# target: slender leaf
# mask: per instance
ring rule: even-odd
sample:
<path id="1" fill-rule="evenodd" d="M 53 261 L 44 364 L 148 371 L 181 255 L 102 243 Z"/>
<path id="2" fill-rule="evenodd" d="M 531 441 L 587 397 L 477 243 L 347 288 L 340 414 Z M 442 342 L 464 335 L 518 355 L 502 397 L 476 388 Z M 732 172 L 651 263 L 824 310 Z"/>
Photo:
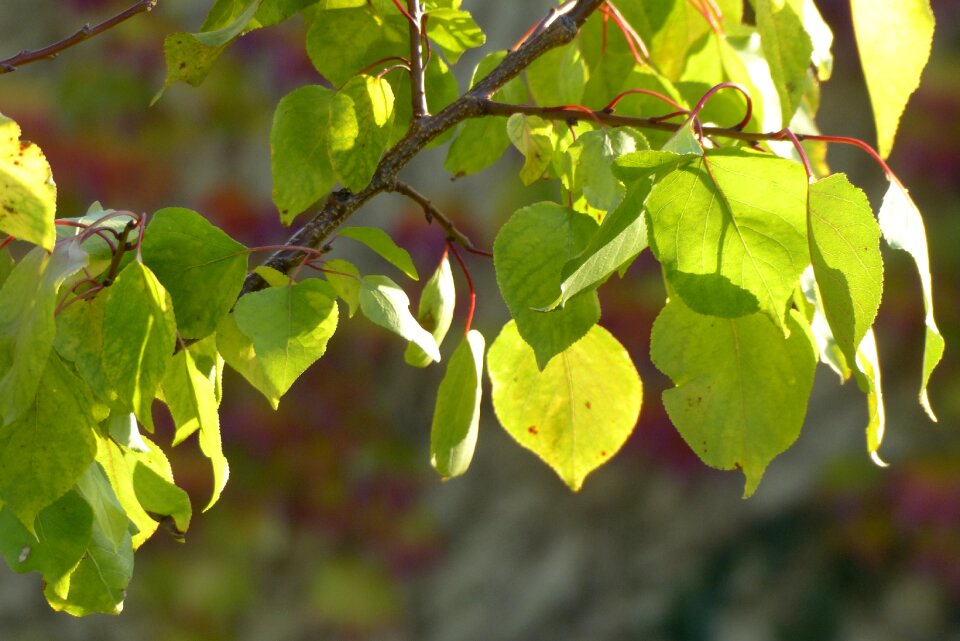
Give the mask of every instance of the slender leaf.
<path id="1" fill-rule="evenodd" d="M 481 394 L 481 383 L 485 342 L 483 337 L 477 330 L 471 330 L 458 346 L 448 362 L 444 377 L 440 384 L 432 422 L 430 446 L 431 463 L 443 479 L 458 476 L 466 472 L 472 459 L 478 434 Z"/>

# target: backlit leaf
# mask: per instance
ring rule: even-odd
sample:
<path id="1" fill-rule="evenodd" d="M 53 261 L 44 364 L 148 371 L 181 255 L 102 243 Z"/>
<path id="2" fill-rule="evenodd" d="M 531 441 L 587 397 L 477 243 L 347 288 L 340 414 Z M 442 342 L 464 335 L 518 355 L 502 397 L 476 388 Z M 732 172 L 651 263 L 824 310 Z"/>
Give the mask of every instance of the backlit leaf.
<path id="1" fill-rule="evenodd" d="M 446 335 L 452 322 L 455 305 L 455 286 L 449 259 L 445 253 L 437 268 L 425 285 L 419 300 L 417 320 L 421 327 L 430 332 L 439 346 Z M 434 361 L 423 350 L 414 343 L 410 343 L 405 351 L 404 358 L 408 364 L 418 367 L 425 367 Z"/>
<path id="2" fill-rule="evenodd" d="M 419 275 L 408 252 L 397 245 L 385 231 L 376 227 L 346 227 L 338 230 L 338 236 L 349 238 L 362 243 L 414 280 L 419 280 Z"/>
<path id="3" fill-rule="evenodd" d="M 34 144 L 20 138 L 21 130 L 16 122 L 0 114 L 0 231 L 52 251 L 55 240 L 54 222 L 56 207 L 56 188 L 50 167 L 42 151 Z"/>
<path id="4" fill-rule="evenodd" d="M 872 105 L 876 124 L 879 154 L 885 158 L 890 154 L 901 116 L 911 95 L 919 85 L 922 72 L 930 56 L 934 29 L 934 16 L 928 0 L 851 0 L 851 13 L 862 65 Z"/>
<path id="5" fill-rule="evenodd" d="M 468 468 L 473 456 L 478 434 L 481 394 L 481 383 L 485 342 L 483 337 L 477 330 L 470 330 L 449 359 L 443 379 L 440 384 L 432 422 L 430 443 L 431 463 L 443 479 L 462 475 Z"/>
<path id="6" fill-rule="evenodd" d="M 812 385 L 816 359 L 812 340 L 805 322 L 793 313 L 787 316 L 788 339 L 765 315 L 757 314 L 731 319 L 700 315 L 692 311 L 678 299 L 667 304 L 652 328 L 651 357 L 657 368 L 670 377 L 676 387 L 663 392 L 663 402 L 671 420 L 687 443 L 707 465 L 720 469 L 741 469 L 746 477 L 744 498 L 753 494 L 768 464 L 795 441 L 801 430 Z"/>
<path id="7" fill-rule="evenodd" d="M 518 210 L 501 228 L 494 243 L 494 261 L 498 286 L 520 334 L 536 353 L 536 359 L 542 369 L 556 355 L 580 339 L 599 319 L 601 313 L 596 292 L 587 292 L 558 309 L 550 312 L 537 311 L 551 306 L 560 290 L 563 266 L 584 249 L 597 228 L 596 223 L 591 218 L 550 202 L 541 202 Z"/>
<path id="8" fill-rule="evenodd" d="M 548 122 L 536 116 L 525 116 L 521 114 L 514 114 L 507 120 L 507 133 L 510 140 L 513 144 L 524 156 L 525 162 L 520 172 L 520 178 L 524 185 L 529 185 L 542 178 L 553 158 L 554 150 L 554 137 L 552 125 Z"/>
<path id="9" fill-rule="evenodd" d="M 639 415 L 642 398 L 641 381 L 625 349 L 603 328 L 595 325 L 579 340 L 559 354 L 541 371 L 532 350 L 521 337 L 514 322 L 509 322 L 489 349 L 488 360 L 494 409 L 501 424 L 519 444 L 535 453 L 551 467 L 573 491 L 579 490 L 586 476 L 616 454 L 633 430 Z"/>
<path id="10" fill-rule="evenodd" d="M 409 299 L 404 291 L 394 282 L 386 276 L 372 275 L 363 277 L 359 295 L 360 308 L 364 315 L 374 323 L 391 331 L 421 348 L 433 361 L 440 361 L 441 357 L 436 341 L 431 333 L 424 329 L 413 316 L 409 309 Z"/>
<path id="11" fill-rule="evenodd" d="M 135 261 L 121 271 L 109 292 L 104 311 L 102 367 L 111 386 L 116 390 L 118 403 L 124 408 L 135 413 L 140 421 L 152 432 L 151 406 L 176 343 L 176 325 L 170 296 L 149 268 Z"/>
<path id="12" fill-rule="evenodd" d="M 915 261 L 920 278 L 925 311 L 925 341 L 920 392 L 920 402 L 931 420 L 937 420 L 929 401 L 927 387 L 931 374 L 942 358 L 945 346 L 945 342 L 936 324 L 933 311 L 932 286 L 926 237 L 923 220 L 919 210 L 901 183 L 894 176 L 885 195 L 878 215 L 880 227 L 885 240 L 890 247 L 907 251 Z"/>
<path id="13" fill-rule="evenodd" d="M 145 232 L 141 250 L 144 261 L 171 296 L 178 331 L 183 338 L 200 339 L 212 333 L 220 319 L 232 308 L 241 289 L 247 272 L 247 249 L 191 209 L 167 208 L 156 212 Z"/>
<path id="14" fill-rule="evenodd" d="M 328 142 L 327 148 L 334 172 L 342 184 L 352 191 L 358 191 L 368 184 L 387 145 L 389 139 L 394 117 L 394 96 L 389 84 L 384 80 L 362 74 L 350 80 L 329 100 L 329 116 L 325 138 Z"/>
<path id="15" fill-rule="evenodd" d="M 443 50 L 451 64 L 456 64 L 461 54 L 469 49 L 482 46 L 486 42 L 486 37 L 469 12 L 450 8 L 438 8 L 428 12 L 427 35 Z"/>
<path id="16" fill-rule="evenodd" d="M 755 0 L 757 26 L 761 35 L 762 45 L 772 78 L 779 94 L 783 127 L 788 126 L 801 100 L 805 86 L 804 79 L 811 61 L 813 46 L 807 33 L 804 29 L 803 10 L 799 3 L 803 0 Z"/>
<path id="17" fill-rule="evenodd" d="M 878 451 L 883 439 L 885 431 L 885 412 L 882 389 L 879 358 L 877 352 L 876 340 L 872 329 L 869 329 L 859 347 L 856 357 L 857 366 L 864 375 L 867 385 L 868 415 L 869 415 L 866 433 L 867 449 L 873 461 L 882 467 L 887 465 L 879 456 Z"/>

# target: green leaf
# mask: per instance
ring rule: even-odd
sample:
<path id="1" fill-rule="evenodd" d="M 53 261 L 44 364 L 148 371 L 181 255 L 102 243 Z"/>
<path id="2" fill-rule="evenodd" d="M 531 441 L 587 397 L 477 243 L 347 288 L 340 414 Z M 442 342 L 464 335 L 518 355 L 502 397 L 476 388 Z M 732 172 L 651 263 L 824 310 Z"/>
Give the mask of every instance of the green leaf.
<path id="1" fill-rule="evenodd" d="M 263 27 L 277 24 L 290 18 L 302 9 L 314 4 L 319 0 L 262 0 L 261 4 L 256 14 L 255 19 L 258 24 Z"/>
<path id="2" fill-rule="evenodd" d="M 817 79 L 821 82 L 826 82 L 832 76 L 833 62 L 832 45 L 834 40 L 832 31 L 822 17 L 816 5 L 814 0 L 802 0 L 802 15 L 804 28 L 810 38 L 813 49 L 810 59 L 817 68 Z"/>
<path id="3" fill-rule="evenodd" d="M 199 430 L 199 439 L 203 453 L 210 459 L 213 466 L 214 486 L 212 496 L 204 511 L 213 506 L 219 498 L 226 483 L 229 473 L 228 463 L 223 455 L 220 440 L 220 425 L 218 412 L 219 400 L 215 393 L 215 387 L 210 372 L 201 372 L 189 350 L 181 350 L 171 359 L 162 386 L 164 397 L 176 425 L 174 446 L 180 443 L 193 433 Z"/>
<path id="4" fill-rule="evenodd" d="M 869 329 L 859 347 L 856 357 L 856 363 L 866 380 L 867 388 L 868 412 L 869 416 L 866 431 L 867 449 L 873 461 L 882 468 L 887 466 L 879 456 L 878 451 L 883 440 L 885 429 L 885 413 L 881 380 L 880 365 L 873 328 Z"/>
<path id="5" fill-rule="evenodd" d="M 880 231 L 865 194 L 850 183 L 843 174 L 835 174 L 810 185 L 808 230 L 812 263 L 820 295 L 820 301 L 832 333 L 847 363 L 854 363 L 858 347 L 875 319 L 880 304 L 883 282 L 883 265 L 879 245 Z"/>
<path id="6" fill-rule="evenodd" d="M 839 376 L 841 384 L 850 378 L 851 370 L 842 351 L 838 345 L 825 315 L 813 270 L 812 264 L 801 275 L 800 284 L 806 304 L 813 307 L 812 313 L 807 315 L 808 321 L 817 346 L 820 360 L 833 370 Z"/>
<path id="7" fill-rule="evenodd" d="M 94 460 L 96 445 L 93 429 L 96 424 L 91 410 L 90 391 L 54 353 L 46 359 L 40 382 L 41 392 L 34 398 L 24 414 L 0 431 L 0 499 L 32 533 L 37 514 L 69 491 Z"/>
<path id="8" fill-rule="evenodd" d="M 298 88 L 281 99 L 275 112 L 270 135 L 271 167 L 273 180 L 272 199 L 281 216 L 281 222 L 288 226 L 293 219 L 329 192 L 336 180 L 327 150 L 327 137 L 330 108 L 334 92 L 322 86 L 311 85 Z"/>
<path id="9" fill-rule="evenodd" d="M 350 262 L 340 259 L 331 259 L 324 263 L 324 275 L 339 297 L 347 304 L 349 317 L 352 318 L 359 307 L 359 293 L 361 282 L 361 277 L 358 269 Z"/>
<path id="10" fill-rule="evenodd" d="M 48 162 L 38 146 L 25 140 L 20 140 L 21 130 L 16 122 L 0 114 L 0 231 L 20 239 L 36 244 L 50 251 L 54 249 L 55 235 L 54 221 L 56 209 L 56 188 Z"/>
<path id="11" fill-rule="evenodd" d="M 884 239 L 891 248 L 907 251 L 914 258 L 920 278 L 925 309 L 925 344 L 919 401 L 932 421 L 937 420 L 929 401 L 927 387 L 931 374 L 942 358 L 945 346 L 945 342 L 936 324 L 933 313 L 932 282 L 930 272 L 928 251 L 923 220 L 919 210 L 904 187 L 895 177 L 891 176 L 891 183 L 885 195 L 878 215 L 879 223 Z"/>
<path id="12" fill-rule="evenodd" d="M 809 258 L 806 231 L 806 175 L 798 163 L 762 154 L 730 149 L 712 152 L 671 172 L 656 184 L 647 201 L 651 248 L 664 267 L 669 281 L 686 304 L 698 313 L 727 317 L 744 316 L 760 309 L 783 327 L 787 303 Z"/>
<path id="13" fill-rule="evenodd" d="M 119 275 L 110 288 L 104 311 L 102 367 L 112 388 L 116 390 L 118 404 L 125 409 L 134 412 L 142 423 L 152 432 L 151 405 L 176 344 L 176 325 L 170 296 L 149 268 L 138 262 L 131 262 Z"/>
<path id="14" fill-rule="evenodd" d="M 273 409 L 277 409 L 282 394 L 267 374 L 255 351 L 253 340 L 242 332 L 237 325 L 235 314 L 231 313 L 222 319 L 217 329 L 216 340 L 217 348 L 228 365 L 243 376 L 249 384 L 262 393 Z"/>
<path id="15" fill-rule="evenodd" d="M 10 569 L 18 573 L 39 572 L 46 583 L 53 583 L 68 575 L 76 566 L 85 552 L 92 533 L 93 515 L 89 504 L 75 491 L 69 491 L 38 514 L 32 534 L 9 509 L 0 510 L 0 549 Z"/>
<path id="16" fill-rule="evenodd" d="M 549 50 L 527 67 L 526 74 L 527 84 L 536 104 L 543 106 L 557 106 L 581 103 L 589 73 L 586 65 L 582 58 L 577 41 Z"/>
<path id="17" fill-rule="evenodd" d="M 163 49 L 166 61 L 167 73 L 164 86 L 154 99 L 154 103 L 162 94 L 164 89 L 181 80 L 192 86 L 199 86 L 204 81 L 213 65 L 220 55 L 233 40 L 246 31 L 258 8 L 261 0 L 248 0 L 245 8 L 232 22 L 214 30 L 197 33 L 174 33 L 165 37 Z"/>
<path id="18" fill-rule="evenodd" d="M 104 326 L 104 314 L 107 295 L 101 295 L 89 300 L 79 301 L 64 309 L 56 318 L 56 334 L 54 344 L 56 351 L 64 360 L 69 361 L 97 396 L 107 402 L 116 402 L 117 394 L 109 381 L 103 364 Z"/>
<path id="19" fill-rule="evenodd" d="M 385 328 L 420 347 L 433 361 L 441 361 L 439 349 L 433 335 L 422 327 L 409 311 L 409 299 L 403 290 L 386 276 L 373 275 L 363 277 L 359 294 L 360 308 L 364 315 L 375 324 Z"/>
<path id="20" fill-rule="evenodd" d="M 286 392 L 305 370 L 325 353 L 327 344 L 337 327 L 338 309 L 325 283 L 318 279 L 307 279 L 295 285 L 271 288 L 243 296 L 238 303 L 233 314 L 239 331 L 251 340 L 253 352 L 263 378 L 269 385 L 263 392 L 272 403 Z M 237 360 L 217 342 L 227 363 L 244 373 L 243 369 L 234 365 Z"/>
<path id="21" fill-rule="evenodd" d="M 394 117 L 394 96 L 389 84 L 385 80 L 363 75 L 349 80 L 329 102 L 329 117 L 325 138 L 328 142 L 329 157 L 335 173 L 342 184 L 355 193 L 365 187 L 371 179 L 389 139 Z"/>
<path id="22" fill-rule="evenodd" d="M 106 542 L 112 545 L 112 551 L 116 553 L 125 542 L 130 543 L 129 532 L 130 521 L 115 494 L 106 475 L 100 465 L 95 462 L 88 467 L 86 471 L 77 481 L 77 491 L 89 504 L 93 512 L 93 529 L 102 533 Z"/>
<path id="23" fill-rule="evenodd" d="M 14 259 L 6 249 L 0 249 L 0 289 L 6 281 L 15 266 Z"/>
<path id="24" fill-rule="evenodd" d="M 500 117 L 490 117 L 468 119 L 462 123 L 458 134 L 451 144 L 443 167 L 454 176 L 467 175 L 481 171 L 501 158 L 511 142 L 506 129 L 506 120 Z M 519 78 L 513 78 L 492 96 L 492 99 L 515 104 L 521 104 L 527 102 L 527 93 L 525 87 Z M 506 57 L 506 52 L 492 52 L 483 58 L 474 70 L 470 87 L 490 73 Z"/>
<path id="25" fill-rule="evenodd" d="M 419 280 L 419 275 L 408 252 L 396 244 L 393 240 L 384 230 L 374 227 L 348 227 L 338 230 L 338 236 L 349 238 L 362 243 L 414 280 Z"/>
<path id="26" fill-rule="evenodd" d="M 529 185 L 542 178 L 553 158 L 554 150 L 554 137 L 552 125 L 548 122 L 536 116 L 525 116 L 521 114 L 514 114 L 507 120 L 507 133 L 510 140 L 525 158 L 525 163 L 520 172 L 520 178 L 524 185 Z"/>
<path id="27" fill-rule="evenodd" d="M 684 122 L 663 146 L 661 151 L 683 156 L 688 155 L 703 156 L 704 152 L 703 147 L 694 131 L 695 121 L 693 117 Z"/>
<path id="28" fill-rule="evenodd" d="M 626 182 L 648 178 L 664 170 L 671 169 L 683 162 L 693 160 L 692 155 L 684 155 L 667 150 L 642 150 L 616 157 L 613 168 L 614 175 Z"/>
<path id="29" fill-rule="evenodd" d="M 795 441 L 801 430 L 812 385 L 816 361 L 812 340 L 805 322 L 793 312 L 787 317 L 788 339 L 765 315 L 757 314 L 730 319 L 699 315 L 677 300 L 670 301 L 654 323 L 651 340 L 651 358 L 656 367 L 669 376 L 677 387 L 664 391 L 663 402 L 671 420 L 687 443 L 707 465 L 720 469 L 741 469 L 746 477 L 744 498 L 753 494 L 768 464 Z"/>
<path id="30" fill-rule="evenodd" d="M 477 440 L 481 397 L 481 383 L 485 342 L 483 337 L 477 330 L 470 330 L 455 350 L 448 363 L 444 377 L 440 384 L 432 422 L 430 447 L 431 463 L 443 479 L 462 475 L 470 465 Z"/>
<path id="31" fill-rule="evenodd" d="M 39 381 L 54 342 L 56 325 L 54 316 L 58 290 L 64 279 L 81 269 L 86 262 L 86 254 L 74 240 L 62 243 L 50 257 L 42 248 L 34 248 L 16 265 L 0 290 L 0 370 L 3 374 L 0 380 L 0 425 L 7 424 L 23 414 L 32 403 L 37 392 Z"/>
<path id="32" fill-rule="evenodd" d="M 519 333 L 533 349 L 540 368 L 545 367 L 551 358 L 563 351 L 583 336 L 600 318 L 600 308 L 596 292 L 587 292 L 566 304 L 563 308 L 547 313 L 538 310 L 549 307 L 556 298 L 562 281 L 562 270 L 565 264 L 584 249 L 597 228 L 593 219 L 550 202 L 542 202 L 518 210 L 499 231 L 493 249 L 497 283 L 512 317 L 516 320 Z"/>
<path id="33" fill-rule="evenodd" d="M 122 611 L 126 590 L 133 573 L 133 550 L 130 535 L 128 531 L 120 548 L 115 550 L 107 535 L 98 529 L 95 522 L 92 536 L 79 564 L 71 574 L 54 583 L 48 583 L 43 591 L 53 609 L 66 612 L 75 616 L 83 616 L 94 613 L 118 614 Z"/>
<path id="34" fill-rule="evenodd" d="M 469 49 L 482 46 L 486 41 L 486 36 L 474 20 L 469 12 L 451 8 L 438 8 L 428 12 L 427 34 L 444 52 L 451 64 L 456 64 L 461 54 Z"/>
<path id="35" fill-rule="evenodd" d="M 862 66 L 875 117 L 879 153 L 884 159 L 890 154 L 901 116 L 911 95 L 919 85 L 922 72 L 929 58 L 934 34 L 934 16 L 928 0 L 851 0 L 852 18 Z"/>
<path id="36" fill-rule="evenodd" d="M 562 272 L 565 276 L 560 285 L 561 296 L 557 304 L 562 305 L 581 292 L 597 286 L 639 254 L 647 245 L 647 227 L 643 213 L 643 204 L 651 189 L 650 180 L 642 180 L 631 185 L 625 198 L 618 208 L 607 216 L 582 253 L 564 266 Z"/>
<path id="37" fill-rule="evenodd" d="M 438 347 L 442 342 L 452 322 L 455 305 L 455 286 L 449 259 L 445 253 L 435 271 L 424 287 L 419 302 L 417 320 L 421 327 L 432 334 Z M 433 362 L 430 356 L 414 343 L 410 343 L 405 351 L 404 358 L 408 364 L 418 367 L 425 367 Z"/>
<path id="38" fill-rule="evenodd" d="M 617 157 L 650 147 L 641 132 L 628 128 L 621 128 L 613 130 L 601 129 L 587 132 L 578 137 L 569 150 L 578 156 L 576 164 L 574 185 L 564 185 L 572 191 L 581 191 L 590 206 L 605 211 L 612 211 L 620 204 L 626 192 L 625 188 L 613 173 L 613 163 Z"/>
<path id="39" fill-rule="evenodd" d="M 145 232 L 141 249 L 144 261 L 171 296 L 178 331 L 183 338 L 200 339 L 212 333 L 220 320 L 233 306 L 242 287 L 247 271 L 247 249 L 191 209 L 167 208 L 156 212 Z"/>
<path id="40" fill-rule="evenodd" d="M 541 371 L 532 350 L 520 336 L 516 323 L 510 321 L 490 347 L 488 359 L 494 409 L 501 424 L 519 444 L 535 453 L 551 467 L 573 491 L 579 490 L 586 476 L 616 453 L 633 430 L 639 415 L 642 398 L 642 384 L 628 353 L 610 333 L 596 324 L 581 339 L 564 350 Z"/>
<path id="41" fill-rule="evenodd" d="M 374 14 L 364 7 L 322 11 L 313 22 L 307 34 L 306 45 L 307 52 L 316 69 L 335 86 L 341 86 L 354 76 L 366 65 L 372 63 L 382 56 L 371 55 L 370 50 L 384 35 L 384 29 Z"/>
<path id="42" fill-rule="evenodd" d="M 811 40 L 804 28 L 802 0 L 755 0 L 757 26 L 760 32 L 763 50 L 769 67 L 771 76 L 780 98 L 782 126 L 787 127 L 798 107 L 805 89 L 805 78 L 810 64 L 813 47 Z"/>

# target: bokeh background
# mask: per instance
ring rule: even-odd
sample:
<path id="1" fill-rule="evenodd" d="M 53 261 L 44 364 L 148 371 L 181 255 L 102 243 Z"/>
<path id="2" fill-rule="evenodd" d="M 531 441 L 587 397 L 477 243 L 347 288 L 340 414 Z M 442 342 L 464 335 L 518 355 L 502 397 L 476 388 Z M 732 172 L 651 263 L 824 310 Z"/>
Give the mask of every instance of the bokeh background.
<path id="1" fill-rule="evenodd" d="M 742 477 L 705 469 L 674 432 L 659 401 L 667 381 L 648 363 L 648 331 L 664 297 L 657 270 L 645 259 L 602 289 L 603 322 L 629 349 L 645 381 L 645 402 L 638 428 L 619 455 L 573 495 L 537 458 L 516 446 L 495 422 L 487 400 L 476 457 L 466 477 L 440 484 L 428 464 L 428 435 L 439 370 L 413 371 L 402 363 L 402 344 L 359 317 L 341 325 L 325 356 L 284 398 L 277 413 L 236 375 L 228 375 L 221 423 L 233 474 L 219 505 L 196 517 L 183 545 L 159 535 L 137 553 L 135 574 L 122 616 L 77 619 L 49 611 L 36 578 L 0 569 L 0 640 L 49 640 L 487 640 L 960 641 L 960 375 L 952 347 L 960 343 L 960 1 L 933 0 L 938 27 L 931 63 L 907 110 L 891 162 L 926 216 L 940 324 L 949 350 L 929 389 L 941 423 L 931 425 L 916 405 L 921 356 L 922 310 L 916 274 L 907 256 L 885 252 L 887 281 L 878 326 L 889 418 L 883 470 L 871 464 L 864 450 L 865 403 L 852 382 L 840 387 L 831 372 L 820 368 L 804 431 L 795 447 L 772 463 L 755 497 L 741 501 Z M 0 76 L 0 111 L 15 119 L 48 156 L 58 185 L 60 216 L 80 216 L 91 202 L 150 213 L 163 206 L 187 206 L 203 212 L 248 246 L 281 242 L 288 236 L 271 205 L 268 136 L 273 108 L 280 97 L 301 84 L 319 81 L 303 51 L 303 27 L 298 21 L 245 36 L 223 56 L 202 88 L 172 87 L 154 107 L 147 106 L 163 80 L 162 37 L 199 26 L 209 2 L 162 0 L 156 10 L 49 61 Z M 516 175 L 520 160 L 511 152 L 486 173 L 454 182 L 442 171 L 443 149 L 425 152 L 404 176 L 448 212 L 479 245 L 489 248 L 497 227 L 519 206 L 554 195 L 548 185 L 522 190 Z M 126 8 L 128 0 L 3 0 L 0 4 L 0 58 L 47 43 Z M 827 132 L 873 139 L 871 116 L 852 38 L 846 0 L 816 1 L 837 36 L 835 78 L 825 86 L 820 125 Z M 442 252 L 443 234 L 405 201 L 382 195 L 357 215 L 357 224 L 387 224 L 427 273 Z M 508 47 L 551 2 L 466 1 L 489 36 L 487 49 Z M 468 257 L 479 291 L 477 325 L 491 341 L 506 317 L 487 258 Z M 876 208 L 883 193 L 884 178 L 862 153 L 831 147 L 829 162 L 865 188 Z M 201 506 L 212 482 L 194 441 L 170 452 L 178 479 Z M 363 263 L 365 255 L 345 245 L 334 254 Z M 168 444 L 172 434 L 161 410 L 159 441 Z M 478 56 L 468 53 L 460 67 L 467 73 Z"/>

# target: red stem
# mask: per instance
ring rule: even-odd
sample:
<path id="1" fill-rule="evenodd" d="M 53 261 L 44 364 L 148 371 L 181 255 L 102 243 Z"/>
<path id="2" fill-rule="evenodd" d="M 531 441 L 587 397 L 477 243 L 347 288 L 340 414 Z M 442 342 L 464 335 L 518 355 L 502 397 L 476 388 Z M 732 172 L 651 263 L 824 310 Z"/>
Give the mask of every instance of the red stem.
<path id="1" fill-rule="evenodd" d="M 464 333 L 465 337 L 470 331 L 475 310 L 476 302 L 476 291 L 469 271 L 467 267 L 455 245 L 448 241 L 446 246 L 454 256 L 464 274 L 468 284 L 469 292 L 469 303 L 468 312 L 465 325 Z"/>
<path id="2" fill-rule="evenodd" d="M 411 14 L 402 5 L 399 0 L 393 0 L 393 3 L 400 12 L 410 23 L 416 27 L 418 24 Z"/>
<path id="3" fill-rule="evenodd" d="M 411 62 L 408 59 L 401 56 L 389 56 L 376 61 L 364 67 L 358 71 L 356 75 L 364 74 L 366 72 L 379 67 L 385 63 L 393 61 L 399 61 L 403 63 L 409 71 Z"/>
<path id="4" fill-rule="evenodd" d="M 612 17 L 623 35 L 631 51 L 637 65 L 649 64 L 650 56 L 648 51 L 642 39 L 636 31 L 622 15 L 616 7 L 608 0 L 600 11 L 606 16 Z"/>
<path id="5" fill-rule="evenodd" d="M 792 132 L 789 128 L 783 130 L 783 134 L 790 139 L 799 155 L 804 166 L 808 179 L 809 184 L 814 182 L 814 175 L 807 155 L 798 136 Z"/>
<path id="6" fill-rule="evenodd" d="M 744 127 L 748 124 L 752 116 L 753 107 L 751 98 L 748 91 L 741 85 L 731 82 L 723 82 L 713 87 L 704 94 L 691 112 L 691 117 L 696 117 L 705 106 L 708 101 L 718 92 L 728 88 L 736 90 L 743 95 L 746 101 L 746 110 L 743 119 L 736 125 L 729 128 L 738 131 L 742 131 Z"/>
<path id="7" fill-rule="evenodd" d="M 641 94 L 651 96 L 663 101 L 684 113 L 689 114 L 689 111 L 671 98 L 663 94 L 656 91 L 642 88 L 635 88 L 624 91 L 619 94 L 600 111 L 612 113 L 616 106 L 624 97 L 634 94 Z"/>
<path id="8" fill-rule="evenodd" d="M 870 155 L 874 160 L 883 170 L 889 179 L 896 180 L 895 174 L 875 150 L 872 146 L 862 140 L 854 138 L 842 136 L 814 135 L 799 134 L 796 136 L 800 140 L 811 140 L 850 145 L 858 147 Z"/>

